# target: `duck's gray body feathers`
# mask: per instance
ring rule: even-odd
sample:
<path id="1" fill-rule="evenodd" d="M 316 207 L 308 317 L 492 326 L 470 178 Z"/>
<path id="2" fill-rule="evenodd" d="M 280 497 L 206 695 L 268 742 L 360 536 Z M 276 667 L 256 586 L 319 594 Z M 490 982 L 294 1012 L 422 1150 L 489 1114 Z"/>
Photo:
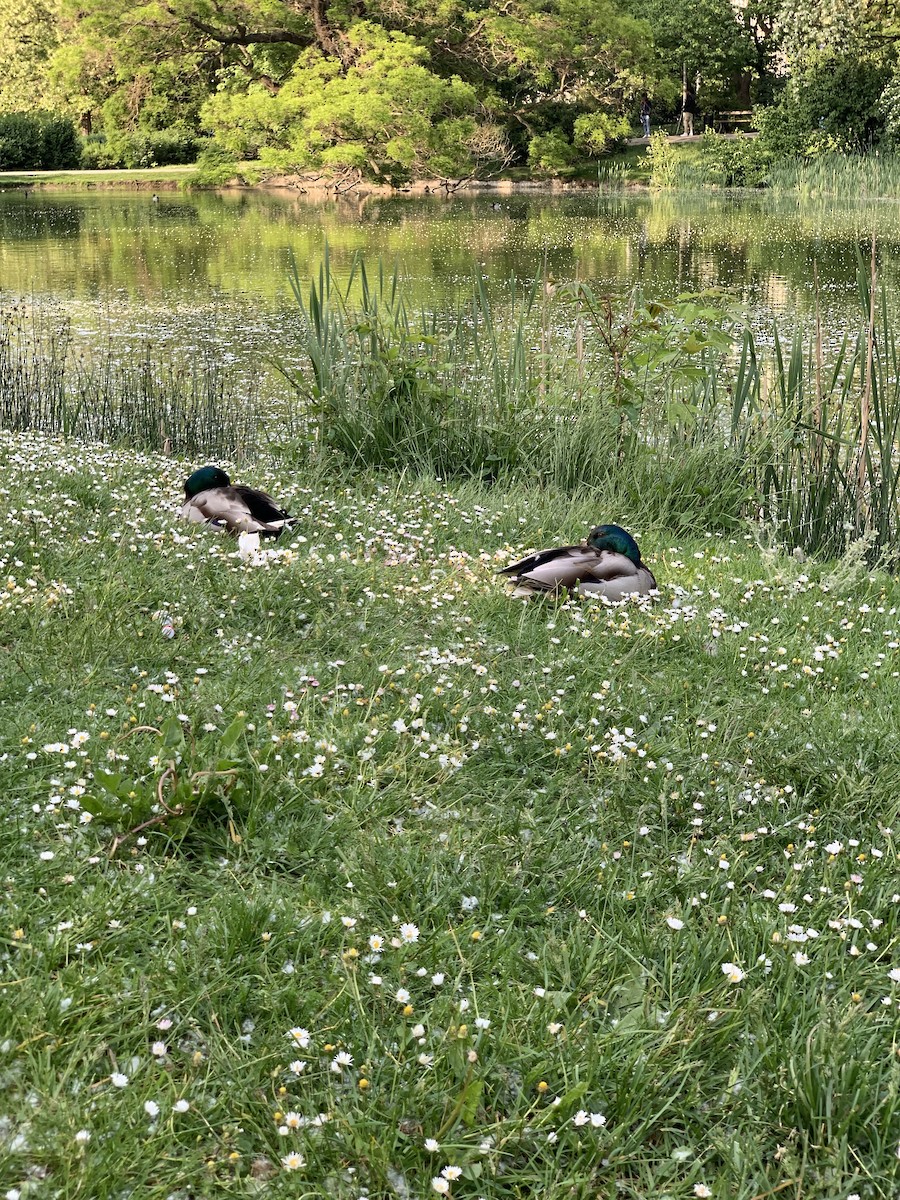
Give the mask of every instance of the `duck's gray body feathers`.
<path id="1" fill-rule="evenodd" d="M 499 574 L 508 577 L 515 586 L 512 595 L 526 597 L 536 594 L 569 590 L 584 595 L 599 595 L 615 601 L 632 594 L 647 594 L 658 587 L 653 574 L 640 560 L 610 549 L 599 549 L 587 543 L 540 551 L 501 570 Z"/>
<path id="2" fill-rule="evenodd" d="M 246 486 L 230 485 L 209 488 L 187 498 L 180 511 L 181 517 L 191 522 L 214 525 L 236 532 L 258 533 L 262 536 L 277 537 L 292 520 L 267 493 Z"/>

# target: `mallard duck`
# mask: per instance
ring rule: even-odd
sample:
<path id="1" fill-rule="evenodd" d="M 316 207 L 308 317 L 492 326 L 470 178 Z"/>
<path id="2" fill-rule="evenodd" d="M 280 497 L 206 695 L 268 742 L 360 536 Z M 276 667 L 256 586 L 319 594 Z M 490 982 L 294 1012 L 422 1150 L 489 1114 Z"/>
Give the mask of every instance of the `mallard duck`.
<path id="1" fill-rule="evenodd" d="M 207 466 L 192 473 L 184 483 L 185 501 L 180 511 L 182 517 L 190 522 L 207 524 L 237 533 L 257 533 L 264 537 L 277 537 L 294 520 L 265 492 L 245 486 L 232 484 L 226 472 L 217 467 Z"/>
<path id="2" fill-rule="evenodd" d="M 602 525 L 593 528 L 583 544 L 543 550 L 503 569 L 498 574 L 509 577 L 515 586 L 512 595 L 522 597 L 568 589 L 584 595 L 599 595 L 617 601 L 630 594 L 647 594 L 657 586 L 654 576 L 641 560 L 638 544 L 627 531 L 616 525 Z"/>

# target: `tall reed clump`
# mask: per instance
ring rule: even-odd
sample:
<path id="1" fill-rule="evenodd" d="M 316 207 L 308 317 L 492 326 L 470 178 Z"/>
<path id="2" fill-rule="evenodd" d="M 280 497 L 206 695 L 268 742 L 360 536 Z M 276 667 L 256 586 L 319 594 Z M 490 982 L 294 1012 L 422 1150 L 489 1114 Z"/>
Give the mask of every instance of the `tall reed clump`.
<path id="1" fill-rule="evenodd" d="M 280 369 L 313 420 L 319 447 L 339 453 L 350 466 L 407 469 L 444 476 L 472 475 L 488 478 L 523 463 L 529 434 L 520 423 L 539 387 L 539 372 L 527 350 L 529 325 L 538 292 L 537 285 L 512 296 L 501 328 L 479 280 L 467 304 L 446 313 L 411 312 L 398 271 L 388 273 L 381 262 L 373 279 L 357 256 L 343 285 L 335 278 L 327 253 L 318 275 L 305 291 L 295 268 L 290 279 L 301 316 L 301 340 L 309 370 Z"/>
<path id="2" fill-rule="evenodd" d="M 823 153 L 807 159 L 801 158 L 779 161 L 769 167 L 768 180 L 771 191 L 811 198 L 821 196 L 846 198 L 855 202 L 868 198 L 895 197 L 900 193 L 900 152 L 872 150 L 865 154 Z"/>
<path id="3" fill-rule="evenodd" d="M 292 284 L 300 312 L 300 339 L 306 362 L 304 369 L 281 368 L 314 423 L 319 451 L 336 452 L 351 467 L 392 468 L 452 477 L 504 478 L 571 491 L 603 489 L 622 509 L 643 510 L 676 526 L 698 524 L 698 505 L 716 527 L 734 525 L 745 497 L 740 464 L 726 446 L 692 444 L 692 398 L 683 393 L 708 355 L 717 359 L 732 341 L 722 328 L 723 313 L 702 300 L 690 296 L 668 305 L 647 303 L 637 290 L 618 300 L 597 294 L 586 284 L 560 285 L 540 276 L 524 291 L 511 285 L 505 302 L 491 302 L 476 275 L 468 298 L 454 309 L 437 314 L 410 310 L 402 278 L 379 267 L 373 280 L 358 257 L 343 282 L 335 278 L 327 255 L 316 278 L 304 287 L 295 271 Z"/>
<path id="4" fill-rule="evenodd" d="M 69 319 L 51 306 L 15 304 L 0 308 L 0 426 L 14 430 L 34 429 L 90 441 L 125 444 L 144 449 L 164 449 L 187 455 L 208 452 L 238 456 L 259 444 L 262 435 L 254 416 L 254 397 L 239 396 L 234 380 L 211 350 L 192 355 L 159 352 L 146 343 L 135 353 L 124 355 L 107 345 L 83 354 L 73 344 Z"/>
<path id="5" fill-rule="evenodd" d="M 746 460 L 762 515 L 773 522 L 785 542 L 828 557 L 843 553 L 852 542 L 865 540 L 870 560 L 896 558 L 896 544 L 900 528 L 898 505 L 900 479 L 900 357 L 884 290 L 878 287 L 874 236 L 869 261 L 858 258 L 858 290 L 862 320 L 856 334 L 845 336 L 835 359 L 827 365 L 823 359 L 818 294 L 816 332 L 811 342 L 797 337 L 786 348 L 776 332 L 772 353 L 761 360 L 751 331 L 745 331 L 732 389 L 729 441 Z"/>
<path id="6" fill-rule="evenodd" d="M 873 244 L 871 263 L 860 263 L 861 328 L 828 364 L 823 359 L 821 330 L 810 340 L 797 335 L 788 347 L 775 328 L 772 347 L 764 349 L 714 294 L 682 296 L 668 303 L 647 301 L 637 289 L 619 298 L 599 293 L 583 282 L 560 286 L 545 280 L 511 297 L 506 314 L 490 302 L 477 279 L 467 302 L 444 314 L 411 313 L 400 277 L 379 268 L 374 282 L 357 259 L 343 285 L 334 279 L 328 260 L 305 292 L 295 271 L 293 279 L 308 370 L 284 372 L 315 422 L 317 446 L 356 467 L 384 467 L 449 476 L 499 477 L 574 492 L 590 488 L 611 509 L 674 528 L 728 528 L 747 515 L 764 518 L 787 545 L 825 556 L 840 555 L 854 541 L 865 539 L 870 559 L 885 554 L 897 539 L 900 474 L 900 361 L 883 291 L 878 291 Z"/>

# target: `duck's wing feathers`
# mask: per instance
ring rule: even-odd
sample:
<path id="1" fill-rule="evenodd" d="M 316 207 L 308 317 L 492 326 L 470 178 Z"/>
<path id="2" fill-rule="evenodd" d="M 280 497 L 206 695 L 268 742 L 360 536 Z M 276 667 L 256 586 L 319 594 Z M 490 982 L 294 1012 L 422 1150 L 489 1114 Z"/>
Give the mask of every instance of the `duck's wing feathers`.
<path id="1" fill-rule="evenodd" d="M 583 552 L 585 548 L 583 545 L 575 545 L 553 548 L 537 552 L 498 571 L 497 574 L 514 578 L 559 559 L 563 559 L 572 554 Z M 591 554 L 597 554 L 593 550 Z"/>
<path id="2" fill-rule="evenodd" d="M 609 551 L 600 551 L 584 545 L 566 547 L 540 552 L 499 572 L 510 577 L 517 586 L 514 594 L 523 595 L 538 592 L 550 592 L 565 589 L 576 589 L 583 594 L 598 594 L 616 600 L 633 593 L 647 593 L 657 586 L 652 574 L 643 564 L 636 564 L 625 555 Z"/>
<path id="3" fill-rule="evenodd" d="M 511 576 L 518 585 L 532 591 L 554 591 L 564 588 L 573 588 L 583 579 L 591 578 L 601 555 L 593 548 L 581 546 L 569 546 L 541 552 L 507 569 L 501 573 Z"/>
<path id="4" fill-rule="evenodd" d="M 246 504 L 249 511 L 257 520 L 264 522 L 283 522 L 289 519 L 288 514 L 278 506 L 270 495 L 260 490 L 241 485 L 232 485 L 231 489 Z"/>

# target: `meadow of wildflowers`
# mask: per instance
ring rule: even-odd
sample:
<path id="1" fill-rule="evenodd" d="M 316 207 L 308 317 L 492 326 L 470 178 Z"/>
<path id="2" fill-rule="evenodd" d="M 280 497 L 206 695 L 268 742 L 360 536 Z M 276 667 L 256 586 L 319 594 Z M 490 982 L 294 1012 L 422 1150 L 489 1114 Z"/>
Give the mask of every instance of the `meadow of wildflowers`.
<path id="1" fill-rule="evenodd" d="M 380 478 L 328 479 L 259 466 L 248 481 L 273 491 L 300 520 L 296 530 L 248 555 L 233 539 L 177 522 L 182 479 L 195 464 L 27 434 L 0 434 L 0 764 L 4 817 L 0 854 L 0 1197 L 169 1198 L 258 1195 L 347 1198 L 714 1197 L 895 1198 L 900 1180 L 900 882 L 896 830 L 900 821 L 900 584 L 852 564 L 800 562 L 765 548 L 752 534 L 687 538 L 634 528 L 661 587 L 659 600 L 514 603 L 493 571 L 536 546 L 576 537 L 597 521 L 629 516 L 551 494 Z"/>

